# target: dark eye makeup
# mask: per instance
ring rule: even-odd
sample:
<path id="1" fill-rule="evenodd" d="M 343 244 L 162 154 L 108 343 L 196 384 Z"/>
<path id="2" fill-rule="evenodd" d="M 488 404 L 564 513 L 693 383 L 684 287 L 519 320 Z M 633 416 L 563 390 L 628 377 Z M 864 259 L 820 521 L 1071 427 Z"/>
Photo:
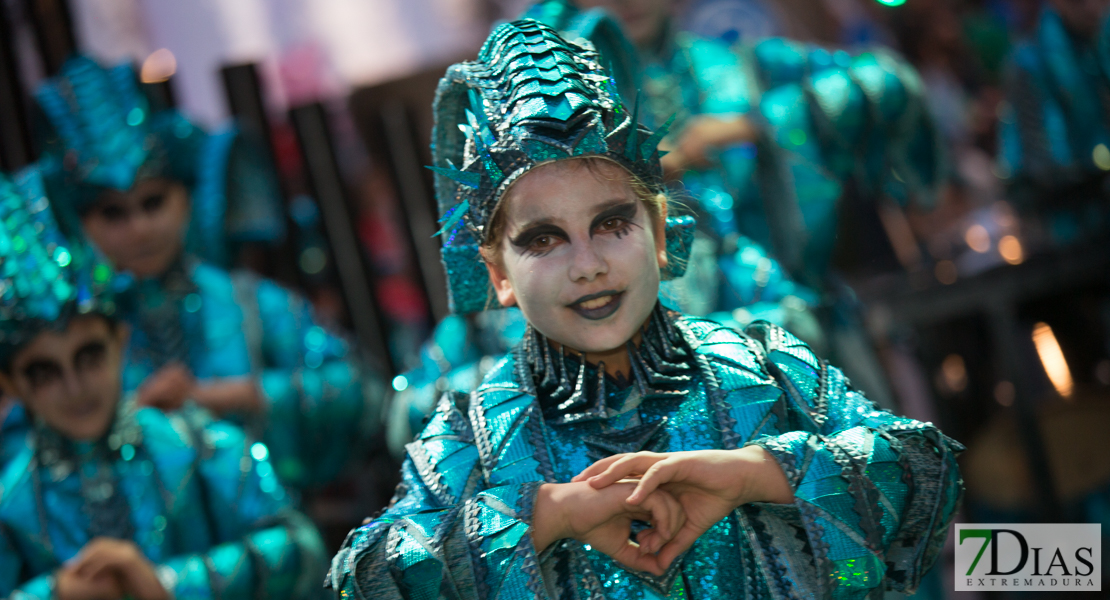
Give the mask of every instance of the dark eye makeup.
<path id="1" fill-rule="evenodd" d="M 45 387 L 62 379 L 64 370 L 61 364 L 54 360 L 44 358 L 34 360 L 21 369 L 23 375 L 34 388 Z M 106 342 L 97 340 L 86 343 L 75 351 L 72 359 L 74 371 L 83 371 L 100 367 L 104 362 L 108 352 Z"/>
<path id="2" fill-rule="evenodd" d="M 166 196 L 162 193 L 156 193 L 144 197 L 142 201 L 142 207 L 145 212 L 154 212 L 160 209 L 164 205 Z"/>
<path id="3" fill-rule="evenodd" d="M 114 203 L 101 206 L 97 211 L 100 215 L 103 218 L 110 221 L 119 221 L 128 217 L 129 211 L 123 206 L 119 204 Z"/>
<path id="4" fill-rule="evenodd" d="M 551 243 L 544 243 L 549 238 L 553 238 L 564 240 L 569 237 L 563 229 L 557 226 L 550 224 L 537 224 L 525 229 L 510 240 L 513 246 L 526 251 L 533 256 L 538 256 L 543 254 L 545 249 L 550 247 Z"/>
<path id="5" fill-rule="evenodd" d="M 634 226 L 638 226 L 634 221 L 639 208 L 636 200 L 614 204 L 603 210 L 592 219 L 590 227 L 591 238 L 598 233 L 611 233 L 616 235 L 618 239 L 622 237 Z M 553 244 L 551 238 L 558 240 L 566 240 L 570 237 L 561 227 L 548 223 L 537 223 L 526 228 L 510 239 L 510 243 L 533 257 L 542 256 Z"/>
<path id="6" fill-rule="evenodd" d="M 104 342 L 97 341 L 88 343 L 77 350 L 74 356 L 74 365 L 76 370 L 80 371 L 86 369 L 95 368 L 102 364 L 107 352 L 107 348 Z"/>
<path id="7" fill-rule="evenodd" d="M 33 388 L 41 388 L 54 382 L 61 379 L 62 373 L 62 369 L 60 365 L 54 361 L 44 360 L 39 360 L 29 363 L 23 370 L 23 375 L 30 383 Z"/>
<path id="8" fill-rule="evenodd" d="M 606 233 L 614 233 L 619 239 L 628 232 L 631 227 L 637 226 L 634 222 L 638 209 L 638 202 L 630 201 L 610 207 L 597 215 L 591 223 L 591 237 L 595 232 Z"/>

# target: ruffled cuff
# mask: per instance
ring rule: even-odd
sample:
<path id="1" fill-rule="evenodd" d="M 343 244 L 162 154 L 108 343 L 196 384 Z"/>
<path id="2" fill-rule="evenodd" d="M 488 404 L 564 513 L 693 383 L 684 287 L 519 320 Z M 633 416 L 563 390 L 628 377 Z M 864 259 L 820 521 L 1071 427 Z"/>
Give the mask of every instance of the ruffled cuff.
<path id="1" fill-rule="evenodd" d="M 353 533 L 333 562 L 329 586 L 338 591 L 340 597 L 357 599 L 454 597 L 473 598 L 546 598 L 531 532 L 534 502 L 541 482 L 530 482 L 503 486 L 477 493 L 473 498 L 448 508 L 418 512 L 402 517 L 392 517 L 389 512 Z"/>
<path id="2" fill-rule="evenodd" d="M 927 425 L 879 431 L 860 425 L 826 437 L 799 431 L 752 441 L 775 457 L 795 492 L 795 502 L 819 573 L 827 573 L 838 593 L 862 592 L 882 586 L 885 579 L 889 588 L 912 591 L 936 558 L 958 503 L 961 488 L 954 460 L 954 443 Z"/>

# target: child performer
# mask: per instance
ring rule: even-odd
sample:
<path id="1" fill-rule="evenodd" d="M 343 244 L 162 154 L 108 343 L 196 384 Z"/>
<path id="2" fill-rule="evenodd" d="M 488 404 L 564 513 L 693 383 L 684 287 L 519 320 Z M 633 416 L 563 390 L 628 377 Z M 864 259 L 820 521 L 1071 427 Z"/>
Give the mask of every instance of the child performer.
<path id="1" fill-rule="evenodd" d="M 0 182 L 0 387 L 23 404 L 30 423 L 18 450 L 0 472 L 0 597 L 45 600 L 202 600 L 239 597 L 297 600 L 314 596 L 323 567 L 323 546 L 313 526 L 293 508 L 276 479 L 264 445 L 250 443 L 241 430 L 230 424 L 200 420 L 198 411 L 168 415 L 153 408 L 140 408 L 121 390 L 122 362 L 129 327 L 118 319 L 108 266 L 94 262 L 92 252 L 69 244 L 59 232 L 37 171 L 32 168 Z"/>
<path id="2" fill-rule="evenodd" d="M 248 185 L 258 173 L 227 170 L 231 157 L 219 158 L 215 141 L 174 110 L 151 113 L 128 64 L 107 70 L 80 56 L 39 89 L 37 96 L 56 133 L 46 153 L 47 181 L 56 202 L 79 214 L 84 232 L 117 269 L 135 278 L 130 292 L 137 300 L 120 315 L 134 330 L 126 360 L 124 388 L 139 389 L 139 403 L 176 411 L 189 399 L 217 414 L 243 420 L 271 449 L 278 476 L 285 484 L 300 488 L 326 483 L 335 477 L 356 446 L 376 431 L 385 387 L 355 359 L 355 350 L 315 322 L 309 302 L 272 282 L 246 272 L 228 272 L 195 256 L 185 245 L 188 228 L 210 220 L 218 238 L 224 222 L 209 212 L 221 210 L 221 202 L 209 198 L 221 190 Z"/>
<path id="3" fill-rule="evenodd" d="M 333 564 L 329 584 L 341 598 L 717 598 L 870 597 L 889 589 L 912 591 L 939 553 L 962 490 L 955 458 L 962 447 L 931 426 L 880 411 L 795 337 L 773 325 L 757 322 L 744 333 L 663 309 L 658 302 L 660 280 L 681 275 L 689 237 L 689 219 L 668 219 L 657 145 L 663 134 L 638 126 L 589 45 L 568 42 L 537 21 L 522 20 L 497 27 L 475 61 L 453 66 L 437 92 L 433 138 L 438 199 L 446 218 L 444 257 L 456 312 L 483 310 L 492 296 L 503 306 L 518 306 L 530 326 L 522 342 L 494 366 L 474 393 L 445 395 L 428 425 L 408 449 L 403 482 L 391 508 L 351 534 Z"/>

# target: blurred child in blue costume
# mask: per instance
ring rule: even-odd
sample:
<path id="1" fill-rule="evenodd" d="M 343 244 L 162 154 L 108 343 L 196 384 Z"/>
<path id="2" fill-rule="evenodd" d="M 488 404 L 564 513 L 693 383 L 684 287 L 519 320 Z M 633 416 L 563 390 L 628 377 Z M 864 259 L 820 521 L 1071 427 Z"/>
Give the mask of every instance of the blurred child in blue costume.
<path id="1" fill-rule="evenodd" d="M 272 282 L 243 271 L 226 271 L 197 255 L 225 244 L 225 223 L 238 201 L 227 198 L 238 187 L 250 195 L 262 177 L 250 163 L 238 163 L 227 135 L 207 135 L 174 110 L 151 112 L 129 65 L 106 70 L 87 58 L 77 57 L 38 90 L 37 97 L 54 130 L 43 159 L 52 196 L 79 216 L 83 232 L 117 269 L 133 280 L 128 293 L 134 300 L 121 317 L 134 328 L 123 374 L 125 389 L 137 389 L 140 404 L 176 411 L 188 401 L 244 424 L 269 445 L 280 480 L 301 489 L 325 483 L 334 478 L 358 445 L 376 431 L 384 390 L 347 342 L 316 323 L 308 301 Z"/>
<path id="2" fill-rule="evenodd" d="M 310 522 L 292 508 L 261 443 L 253 445 L 235 425 L 207 420 L 198 412 L 167 414 L 152 408 L 140 408 L 122 388 L 123 355 L 130 327 L 119 318 L 110 270 L 87 249 L 68 242 L 59 231 L 37 169 L 30 168 L 0 182 L 0 387 L 25 407 L 28 426 L 19 438 L 21 445 L 0 472 L 0 597 L 71 600 L 177 600 L 247 597 L 296 600 L 315 596 L 324 561 L 322 541 Z"/>
<path id="3" fill-rule="evenodd" d="M 528 325 L 522 341 L 492 367 L 473 394 L 445 393 L 429 423 L 407 450 L 402 483 L 389 509 L 352 533 L 333 562 L 328 583 L 340 599 L 446 598 L 713 598 L 874 597 L 885 589 L 912 591 L 937 557 L 962 490 L 955 458 L 962 447 L 931 426 L 880 411 L 792 334 L 763 321 L 741 332 L 664 308 L 657 299 L 661 280 L 681 276 L 692 239 L 691 218 L 670 216 L 657 147 L 663 133 L 636 124 L 589 41 L 568 42 L 539 21 L 521 20 L 496 28 L 474 61 L 451 66 L 437 90 L 433 139 L 438 204 L 446 220 L 443 253 L 454 310 L 464 315 L 492 305 L 517 306 Z"/>
<path id="4" fill-rule="evenodd" d="M 1053 242 L 1065 244 L 1105 233 L 1110 222 L 1105 201 L 1109 194 L 1106 174 L 1110 167 L 1110 108 L 1105 100 L 1110 90 L 1110 21 L 1106 20 L 1109 3 L 1104 0 L 1085 1 L 1053 0 L 1045 5 L 1032 35 L 1015 48 L 1006 73 L 1007 101 L 1000 113 L 1000 170 L 1009 176 L 1010 195 L 1025 212 L 1041 218 Z"/>

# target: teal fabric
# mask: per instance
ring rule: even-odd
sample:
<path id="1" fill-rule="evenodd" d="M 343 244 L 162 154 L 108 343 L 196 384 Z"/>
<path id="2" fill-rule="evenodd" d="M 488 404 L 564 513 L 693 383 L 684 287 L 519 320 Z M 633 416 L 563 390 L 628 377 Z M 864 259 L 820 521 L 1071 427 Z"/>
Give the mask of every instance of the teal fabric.
<path id="1" fill-rule="evenodd" d="M 389 510 L 351 533 L 333 562 L 328 584 L 339 598 L 512 598 L 868 598 L 889 589 L 912 592 L 936 560 L 963 492 L 955 457 L 963 448 L 931 426 L 881 411 L 849 385 L 839 370 L 820 360 L 798 339 L 771 324 L 755 323 L 745 335 L 709 321 L 672 315 L 665 317 L 683 341 L 666 349 L 673 374 L 648 377 L 666 389 L 628 387 L 604 399 L 588 398 L 586 403 L 603 402 L 603 412 L 577 412 L 543 390 L 574 384 L 570 380 L 548 381 L 535 362 L 538 350 L 519 346 L 498 362 L 473 394 L 445 393 L 421 435 L 408 447 L 403 481 Z M 760 444 L 779 462 L 796 492 L 793 505 L 747 504 L 709 530 L 663 578 L 630 572 L 578 541 L 562 540 L 540 556 L 530 541 L 535 493 L 541 484 L 565 482 L 596 459 L 596 449 L 670 451 L 737 448 Z M 613 411 L 635 394 L 641 394 L 634 410 Z"/>
<path id="2" fill-rule="evenodd" d="M 156 567 L 160 580 L 178 600 L 248 597 L 296 600 L 318 596 L 316 590 L 325 563 L 321 539 L 309 521 L 291 507 L 290 500 L 276 478 L 265 446 L 251 441 L 234 425 L 164 414 L 154 409 L 135 410 L 125 401 L 109 438 L 85 450 L 62 440 L 50 446 L 41 440 L 60 437 L 37 424 L 25 438 L 22 448 L 0 471 L 3 495 L 0 499 L 0 597 L 54 599 L 51 583 L 53 571 L 72 558 L 90 541 L 90 524 L 102 516 L 90 512 L 82 473 L 109 472 L 113 492 L 127 501 L 119 516 L 133 534 L 130 538 Z M 43 447 L 59 451 L 48 455 Z"/>
<path id="3" fill-rule="evenodd" d="M 200 381 L 242 377 L 253 378 L 266 404 L 261 417 L 231 416 L 272 448 L 274 468 L 284 484 L 306 490 L 332 481 L 349 462 L 378 433 L 385 390 L 380 378 L 362 362 L 349 342 L 317 323 L 309 303 L 303 298 L 270 281 L 244 271 L 230 272 L 187 257 L 183 264 L 183 289 L 165 290 L 166 282 L 144 281 L 131 283 L 131 294 L 137 297 L 122 315 L 134 328 L 124 370 L 124 388 L 134 390 L 169 360 L 164 351 L 164 337 L 152 337 L 152 333 L 177 329 L 182 332 L 180 359 Z M 145 306 L 166 302 L 173 305 L 163 319 L 143 320 Z"/>

